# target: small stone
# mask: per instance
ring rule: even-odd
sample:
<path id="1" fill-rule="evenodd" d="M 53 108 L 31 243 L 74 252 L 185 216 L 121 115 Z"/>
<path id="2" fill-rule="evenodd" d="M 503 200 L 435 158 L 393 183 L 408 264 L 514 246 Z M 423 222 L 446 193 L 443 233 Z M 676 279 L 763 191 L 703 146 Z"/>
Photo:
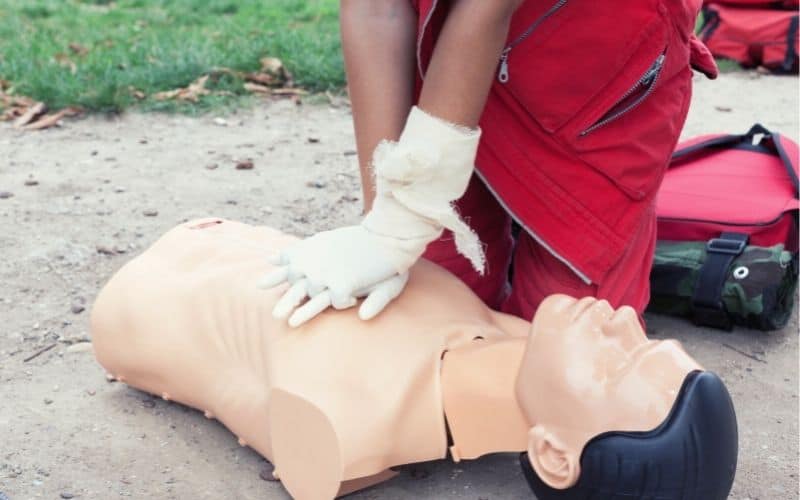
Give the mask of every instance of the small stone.
<path id="1" fill-rule="evenodd" d="M 155 401 L 151 399 L 147 399 L 142 401 L 142 406 L 144 406 L 146 408 L 154 408 L 156 405 Z"/>
<path id="2" fill-rule="evenodd" d="M 715 106 L 715 109 L 720 112 L 731 112 L 732 110 L 732 108 L 731 107 L 723 106 Z"/>
<path id="3" fill-rule="evenodd" d="M 99 254 L 106 255 L 114 255 L 115 253 L 112 249 L 106 246 L 102 245 L 98 245 L 97 244 L 96 249 Z"/>
<path id="4" fill-rule="evenodd" d="M 14 196 L 13 193 L 6 191 L 0 191 L 0 199 L 8 199 Z"/>
<path id="5" fill-rule="evenodd" d="M 306 186 L 318 189 L 324 188 L 326 185 L 326 183 L 318 180 L 313 180 L 315 181 L 310 181 L 306 183 Z"/>
<path id="6" fill-rule="evenodd" d="M 37 180 L 33 179 L 26 179 L 24 183 L 25 186 L 35 186 L 39 184 L 39 183 Z"/>
<path id="7" fill-rule="evenodd" d="M 307 139 L 308 143 L 315 144 L 320 142 L 320 138 L 316 137 L 308 137 Z"/>
<path id="8" fill-rule="evenodd" d="M 228 124 L 227 120 L 224 120 L 226 119 L 219 117 L 217 117 L 213 119 L 214 124 L 220 126 L 227 126 Z"/>
<path id="9" fill-rule="evenodd" d="M 208 170 L 214 170 L 218 168 L 218 164 L 214 163 L 213 164 L 209 164 L 204 167 Z"/>
<path id="10" fill-rule="evenodd" d="M 353 156 L 357 155 L 357 151 L 353 150 L 347 150 L 343 152 L 344 157 L 345 156 Z"/>
<path id="11" fill-rule="evenodd" d="M 85 306 L 81 304 L 77 303 L 76 303 L 72 305 L 70 311 L 74 314 L 79 314 L 85 310 Z"/>
<path id="12" fill-rule="evenodd" d="M 274 472 L 274 466 L 270 463 L 268 461 L 259 473 L 259 476 L 262 480 L 271 482 L 275 482 L 279 480 L 279 479 L 275 477 Z"/>
<path id="13" fill-rule="evenodd" d="M 73 344 L 67 347 L 66 352 L 71 353 L 78 353 L 91 351 L 93 347 L 91 342 L 81 342 L 79 343 Z"/>
<path id="14" fill-rule="evenodd" d="M 122 193 L 126 192 L 126 188 L 121 186 L 117 186 L 119 187 L 114 188 L 114 192 L 117 193 Z"/>
<path id="15" fill-rule="evenodd" d="M 61 492 L 59 497 L 66 500 L 75 498 L 74 497 L 74 494 L 70 492 Z"/>
<path id="16" fill-rule="evenodd" d="M 53 400 L 49 398 L 44 398 L 44 403 L 47 405 L 49 405 L 53 403 Z"/>
<path id="17" fill-rule="evenodd" d="M 91 156 L 97 156 L 98 152 L 97 150 L 92 150 L 90 153 Z"/>
<path id="18" fill-rule="evenodd" d="M 139 144 L 144 144 L 142 145 L 148 144 L 148 141 L 145 139 L 141 139 L 137 142 L 139 142 Z"/>
<path id="19" fill-rule="evenodd" d="M 236 163 L 236 167 L 234 167 L 238 170 L 250 170 L 254 168 L 254 165 L 253 161 L 248 159 L 249 160 L 241 160 Z"/>
<path id="20" fill-rule="evenodd" d="M 237 200 L 233 200 L 231 198 L 230 200 L 226 200 L 226 204 L 231 205 L 238 205 L 238 204 Z"/>
<path id="21" fill-rule="evenodd" d="M 145 216 L 150 217 L 154 217 L 158 215 L 158 210 L 152 209 L 147 209 L 142 212 L 142 214 Z"/>
<path id="22" fill-rule="evenodd" d="M 85 392 L 90 396 L 95 396 L 96 394 L 96 390 L 92 389 L 89 389 Z"/>

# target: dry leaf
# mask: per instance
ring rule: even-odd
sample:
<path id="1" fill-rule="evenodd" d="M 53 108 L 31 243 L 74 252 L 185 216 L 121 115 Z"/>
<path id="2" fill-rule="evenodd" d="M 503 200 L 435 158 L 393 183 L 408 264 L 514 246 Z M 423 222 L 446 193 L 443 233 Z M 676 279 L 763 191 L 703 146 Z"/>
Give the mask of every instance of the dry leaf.
<path id="1" fill-rule="evenodd" d="M 58 124 L 64 117 L 77 115 L 82 111 L 78 108 L 72 107 L 67 107 L 55 113 L 44 115 L 34 122 L 27 125 L 21 128 L 28 131 L 39 130 L 51 127 Z"/>
<path id="2" fill-rule="evenodd" d="M 22 115 L 15 121 L 13 126 L 16 128 L 20 128 L 32 122 L 47 111 L 47 106 L 42 102 L 38 102 L 27 109 L 23 115 Z"/>
<path id="3" fill-rule="evenodd" d="M 257 73 L 249 73 L 244 76 L 244 79 L 248 81 L 263 85 L 270 85 L 275 83 L 276 78 L 268 73 Z"/>
<path id="4" fill-rule="evenodd" d="M 308 94 L 308 92 L 302 89 L 296 88 L 278 88 L 276 89 L 272 89 L 271 92 L 273 95 L 280 96 L 303 96 Z"/>
<path id="5" fill-rule="evenodd" d="M 196 80 L 186 87 L 157 93 L 152 96 L 158 100 L 166 100 L 173 99 L 193 102 L 197 102 L 200 96 L 209 94 L 210 92 L 204 87 L 209 77 L 208 75 L 204 75 Z"/>
<path id="6" fill-rule="evenodd" d="M 279 81 L 273 82 L 277 85 L 292 86 L 292 77 L 288 70 L 285 67 L 280 59 L 271 57 L 265 57 L 260 59 L 262 73 L 266 73 L 272 76 Z"/>
<path id="7" fill-rule="evenodd" d="M 89 50 L 89 49 L 75 42 L 72 42 L 68 44 L 69 49 L 75 54 L 82 56 L 88 54 Z"/>
<path id="8" fill-rule="evenodd" d="M 263 85 L 255 83 L 245 82 L 243 86 L 245 90 L 252 93 L 261 94 L 271 94 L 271 89 Z"/>
<path id="9" fill-rule="evenodd" d="M 71 60 L 67 54 L 62 53 L 58 53 L 54 55 L 54 60 L 61 66 L 69 68 L 71 73 L 75 74 L 77 70 L 76 64 Z"/>
<path id="10" fill-rule="evenodd" d="M 142 91 L 135 88 L 135 87 L 129 86 L 129 92 L 130 90 L 132 96 L 138 100 L 142 100 L 146 98 L 146 94 Z"/>

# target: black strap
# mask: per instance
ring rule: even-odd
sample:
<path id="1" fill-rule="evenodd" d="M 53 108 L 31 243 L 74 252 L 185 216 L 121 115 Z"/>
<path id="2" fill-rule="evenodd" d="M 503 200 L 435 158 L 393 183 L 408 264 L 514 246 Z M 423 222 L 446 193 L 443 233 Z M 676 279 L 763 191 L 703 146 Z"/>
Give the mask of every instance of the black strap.
<path id="1" fill-rule="evenodd" d="M 782 70 L 786 72 L 791 72 L 795 65 L 795 60 L 797 59 L 798 55 L 796 51 L 795 43 L 798 33 L 799 16 L 792 16 L 787 35 L 787 45 L 785 57 L 782 67 Z"/>
<path id="2" fill-rule="evenodd" d="M 794 188 L 795 197 L 800 196 L 800 182 L 791 160 L 782 145 L 782 136 L 769 130 L 760 124 L 754 124 L 747 133 L 743 134 L 726 135 L 713 138 L 675 151 L 671 157 L 670 168 L 678 167 L 693 157 L 713 153 L 725 149 L 730 149 L 744 143 L 752 143 L 755 136 L 760 134 L 764 136 L 758 144 L 770 146 L 769 152 L 779 157 Z"/>
<path id="3" fill-rule="evenodd" d="M 749 238 L 747 234 L 728 232 L 724 232 L 720 236 L 709 241 L 706 246 L 706 258 L 701 268 L 695 287 L 692 300 L 693 310 L 693 319 L 695 324 L 730 330 L 733 325 L 722 300 L 722 293 L 729 269 L 734 260 L 744 251 Z"/>
<path id="4" fill-rule="evenodd" d="M 719 13 L 708 6 L 703 6 L 702 10 L 704 23 L 700 29 L 699 36 L 704 43 L 707 43 L 711 37 L 718 28 L 720 26 L 721 20 Z"/>

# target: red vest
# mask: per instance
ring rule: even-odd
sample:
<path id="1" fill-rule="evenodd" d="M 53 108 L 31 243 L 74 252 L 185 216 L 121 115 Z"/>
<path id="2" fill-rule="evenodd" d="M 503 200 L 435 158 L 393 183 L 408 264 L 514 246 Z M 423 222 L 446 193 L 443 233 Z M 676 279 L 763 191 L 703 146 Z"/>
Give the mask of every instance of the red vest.
<path id="1" fill-rule="evenodd" d="M 476 162 L 477 171 L 517 221 L 532 235 L 585 280 L 599 284 L 625 251 L 631 236 L 652 210 L 655 194 L 686 117 L 691 95 L 691 62 L 713 78 L 717 68 L 705 47 L 694 38 L 693 31 L 701 0 L 529 0 L 514 14 L 506 47 L 480 123 L 483 135 Z M 447 0 L 415 0 L 419 13 L 418 58 L 421 79 L 449 9 Z"/>

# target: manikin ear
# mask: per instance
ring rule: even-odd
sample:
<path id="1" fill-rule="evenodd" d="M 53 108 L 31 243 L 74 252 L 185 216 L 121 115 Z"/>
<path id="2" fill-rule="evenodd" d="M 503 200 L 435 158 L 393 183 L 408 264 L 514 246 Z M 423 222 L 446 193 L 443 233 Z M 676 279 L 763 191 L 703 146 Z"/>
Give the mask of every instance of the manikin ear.
<path id="1" fill-rule="evenodd" d="M 549 486 L 556 489 L 565 489 L 574 485 L 577 481 L 580 473 L 579 454 L 565 446 L 557 437 L 540 425 L 536 425 L 528 433 L 528 458 L 534 470 L 541 480 Z"/>

